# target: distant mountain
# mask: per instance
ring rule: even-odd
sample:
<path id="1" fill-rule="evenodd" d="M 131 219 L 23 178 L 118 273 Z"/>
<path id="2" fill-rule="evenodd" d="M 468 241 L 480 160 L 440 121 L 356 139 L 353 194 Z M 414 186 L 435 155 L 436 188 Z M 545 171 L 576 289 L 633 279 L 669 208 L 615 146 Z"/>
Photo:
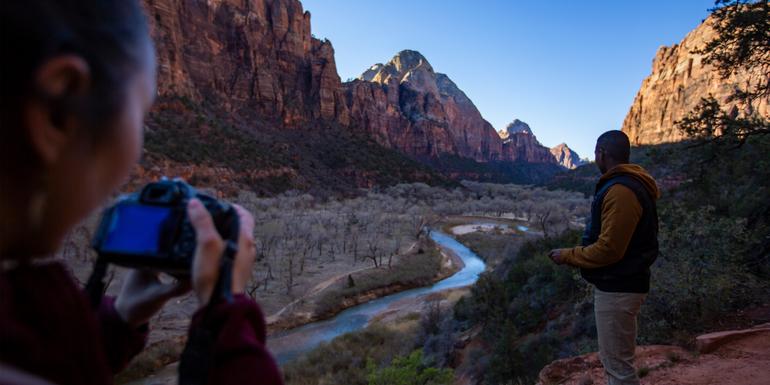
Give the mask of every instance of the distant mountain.
<path id="1" fill-rule="evenodd" d="M 415 50 L 403 50 L 385 64 L 379 63 L 372 66 L 354 81 L 345 84 L 351 120 L 358 123 L 384 145 L 397 148 L 410 155 L 419 158 L 433 158 L 451 156 L 469 158 L 479 162 L 507 161 L 521 163 L 556 163 L 547 149 L 538 142 L 526 124 L 516 119 L 506 130 L 504 137 L 497 135 L 491 124 L 484 120 L 477 108 L 467 96 L 447 75 L 436 72 L 426 58 Z"/>
<path id="2" fill-rule="evenodd" d="M 622 129 L 629 137 L 633 145 L 656 144 L 684 140 L 686 135 L 677 129 L 675 122 L 683 118 L 704 98 L 712 95 L 726 108 L 736 114 L 757 113 L 765 117 L 770 117 L 770 100 L 761 97 L 753 106 L 740 106 L 734 101 L 729 101 L 728 97 L 737 85 L 745 86 L 751 77 L 746 72 L 739 72 L 723 80 L 713 66 L 702 63 L 703 56 L 691 52 L 698 48 L 702 48 L 717 35 L 711 26 L 713 19 L 709 18 L 692 31 L 678 44 L 668 47 L 664 46 L 659 49 L 653 60 L 652 73 L 644 80 L 623 123 Z M 763 70 L 757 67 L 751 75 L 755 79 L 769 76 L 759 72 Z"/>
<path id="3" fill-rule="evenodd" d="M 514 121 L 508 124 L 505 129 L 498 133 L 503 142 L 503 158 L 515 162 L 540 163 L 558 163 L 550 153 L 550 150 L 539 142 L 528 124 L 515 118 Z"/>
<path id="4" fill-rule="evenodd" d="M 499 132 L 500 136 L 504 139 L 510 135 L 516 133 L 533 134 L 528 124 L 518 119 L 514 119 L 514 121 L 508 124 L 505 129 Z"/>
<path id="5" fill-rule="evenodd" d="M 551 153 L 559 164 L 569 169 L 573 169 L 584 164 L 585 162 L 579 156 L 575 151 L 568 147 L 566 143 L 562 143 L 550 149 Z"/>
<path id="6" fill-rule="evenodd" d="M 436 72 L 424 56 L 414 50 L 403 50 L 385 64 L 376 63 L 355 80 L 344 84 L 352 123 L 374 136 L 377 141 L 388 147 L 396 148 L 411 156 L 418 158 L 434 158 L 444 155 L 455 155 L 481 162 L 501 159 L 502 143 L 491 125 L 485 120 L 472 102 L 447 75 Z"/>
<path id="7" fill-rule="evenodd" d="M 446 177 L 528 183 L 532 177 L 542 178 L 558 167 L 556 161 L 531 133 L 518 132 L 503 141 L 467 96 L 446 74 L 436 72 L 426 58 L 417 51 L 403 50 L 386 63 L 372 66 L 354 81 L 342 83 L 337 72 L 332 44 L 327 40 L 318 40 L 311 35 L 310 15 L 298 0 L 253 0 L 246 2 L 175 0 L 143 0 L 158 54 L 158 101 L 148 121 L 146 154 L 137 175 L 137 182 L 163 174 L 182 175 L 203 185 L 229 189 L 248 188 L 267 194 L 285 190 L 349 189 L 402 182 L 451 183 Z M 523 169 L 537 163 L 544 164 L 537 172 Z"/>

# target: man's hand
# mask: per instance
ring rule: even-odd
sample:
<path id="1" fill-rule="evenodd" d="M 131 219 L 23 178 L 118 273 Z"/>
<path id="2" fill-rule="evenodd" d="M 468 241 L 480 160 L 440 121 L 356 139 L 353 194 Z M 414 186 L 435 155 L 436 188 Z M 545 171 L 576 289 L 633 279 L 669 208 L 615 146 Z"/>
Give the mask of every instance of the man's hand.
<path id="1" fill-rule="evenodd" d="M 563 255 L 561 254 L 560 249 L 554 249 L 549 252 L 549 257 L 555 264 L 560 265 L 565 264 L 566 262 Z"/>

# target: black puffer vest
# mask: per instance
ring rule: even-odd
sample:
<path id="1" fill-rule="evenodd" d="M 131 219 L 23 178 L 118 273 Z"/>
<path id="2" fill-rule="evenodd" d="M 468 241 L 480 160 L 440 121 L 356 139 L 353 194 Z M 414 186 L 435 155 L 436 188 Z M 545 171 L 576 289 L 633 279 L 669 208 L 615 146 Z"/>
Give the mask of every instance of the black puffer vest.
<path id="1" fill-rule="evenodd" d="M 581 268 L 581 276 L 601 291 L 614 292 L 645 293 L 649 292 L 650 267 L 657 257 L 659 252 L 657 236 L 658 232 L 658 220 L 655 200 L 641 182 L 629 174 L 621 174 L 597 184 L 591 210 L 591 216 L 586 226 L 582 241 L 582 246 L 587 246 L 597 241 L 601 232 L 601 225 L 602 203 L 610 187 L 619 183 L 633 191 L 642 208 L 642 215 L 635 229 L 623 258 L 614 264 L 593 269 Z"/>

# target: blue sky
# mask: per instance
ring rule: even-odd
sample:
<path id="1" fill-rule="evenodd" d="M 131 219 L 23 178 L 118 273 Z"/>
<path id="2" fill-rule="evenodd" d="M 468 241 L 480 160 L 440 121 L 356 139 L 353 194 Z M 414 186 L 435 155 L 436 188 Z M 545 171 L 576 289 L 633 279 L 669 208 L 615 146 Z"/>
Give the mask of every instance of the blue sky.
<path id="1" fill-rule="evenodd" d="M 438 72 L 446 73 L 473 101 L 484 117 L 498 130 L 515 118 L 528 122 L 540 142 L 549 147 L 565 142 L 583 157 L 592 157 L 595 138 L 606 130 L 619 129 L 642 81 L 651 71 L 652 60 L 659 46 L 676 44 L 706 17 L 714 0 L 575 1 L 453 0 L 302 0 L 304 8 L 311 12 L 311 30 L 316 37 L 329 39 L 333 43 L 338 70 L 343 81 L 357 76 L 374 63 L 387 61 L 400 50 L 413 49 L 421 52 Z"/>

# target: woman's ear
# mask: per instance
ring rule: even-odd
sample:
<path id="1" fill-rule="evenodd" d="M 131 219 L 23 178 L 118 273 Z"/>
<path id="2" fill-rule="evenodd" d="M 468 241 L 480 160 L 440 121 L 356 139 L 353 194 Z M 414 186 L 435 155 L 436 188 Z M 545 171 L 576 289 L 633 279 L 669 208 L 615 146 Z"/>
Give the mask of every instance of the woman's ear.
<path id="1" fill-rule="evenodd" d="M 30 143 L 44 164 L 52 164 L 56 162 L 65 148 L 72 140 L 77 138 L 78 128 L 77 120 L 80 118 L 75 110 L 88 91 L 91 80 L 90 68 L 83 58 L 75 55 L 61 55 L 46 61 L 35 74 L 34 82 L 35 92 L 24 106 L 24 117 Z"/>

